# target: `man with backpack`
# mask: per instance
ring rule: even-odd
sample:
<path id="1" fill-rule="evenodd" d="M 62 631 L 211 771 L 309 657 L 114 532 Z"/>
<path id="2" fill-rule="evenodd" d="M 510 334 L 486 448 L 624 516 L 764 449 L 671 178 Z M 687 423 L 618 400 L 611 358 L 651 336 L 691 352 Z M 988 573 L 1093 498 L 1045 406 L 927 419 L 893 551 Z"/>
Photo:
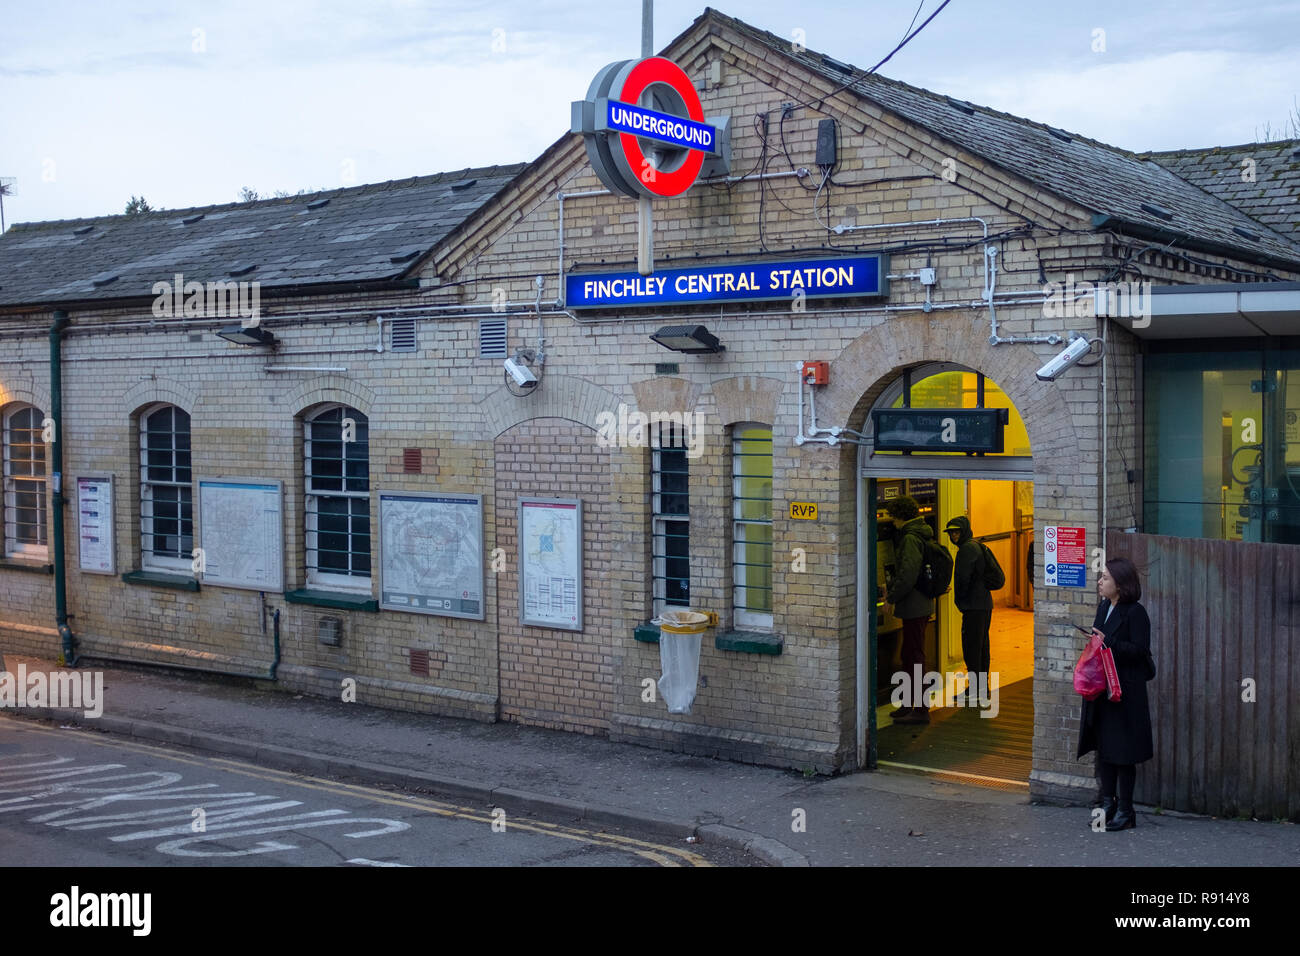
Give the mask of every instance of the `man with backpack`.
<path id="1" fill-rule="evenodd" d="M 934 533 L 921 516 L 917 502 L 912 497 L 902 496 L 886 502 L 884 507 L 898 533 L 894 539 L 895 573 L 886 592 L 886 610 L 903 621 L 901 656 L 903 667 L 912 688 L 912 700 L 918 706 L 901 708 L 891 716 L 896 724 L 929 724 L 930 718 L 920 679 L 925 670 L 924 642 L 927 623 L 934 611 L 934 598 L 948 589 L 953 565 L 945 550 L 934 541 Z"/>
<path id="2" fill-rule="evenodd" d="M 991 550 L 982 542 L 975 540 L 968 518 L 958 515 L 947 523 L 945 530 L 957 550 L 953 583 L 954 603 L 962 615 L 961 641 L 969 682 L 968 693 L 987 695 L 989 686 L 990 649 L 989 632 L 993 605 L 992 592 L 1005 586 L 1005 576 Z"/>

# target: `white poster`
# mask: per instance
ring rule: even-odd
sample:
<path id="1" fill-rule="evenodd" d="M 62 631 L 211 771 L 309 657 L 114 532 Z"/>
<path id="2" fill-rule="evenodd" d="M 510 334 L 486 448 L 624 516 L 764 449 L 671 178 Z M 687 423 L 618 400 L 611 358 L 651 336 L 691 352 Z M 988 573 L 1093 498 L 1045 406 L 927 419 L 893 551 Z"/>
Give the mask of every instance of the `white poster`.
<path id="1" fill-rule="evenodd" d="M 77 478 L 78 537 L 79 541 L 79 566 L 82 571 L 92 573 L 115 574 L 114 549 L 113 485 L 111 476 L 93 476 Z"/>
<path id="2" fill-rule="evenodd" d="M 484 620 L 483 540 L 482 497 L 477 495 L 380 492 L 381 608 Z"/>
<path id="3" fill-rule="evenodd" d="M 266 591 L 283 591 L 283 536 L 281 483 L 254 479 L 200 479 L 198 525 L 201 536 L 201 579 L 203 584 Z"/>
<path id="4" fill-rule="evenodd" d="M 582 525 L 581 502 L 575 499 L 522 498 L 519 507 L 520 590 L 520 619 L 523 624 L 581 631 L 582 627 Z"/>

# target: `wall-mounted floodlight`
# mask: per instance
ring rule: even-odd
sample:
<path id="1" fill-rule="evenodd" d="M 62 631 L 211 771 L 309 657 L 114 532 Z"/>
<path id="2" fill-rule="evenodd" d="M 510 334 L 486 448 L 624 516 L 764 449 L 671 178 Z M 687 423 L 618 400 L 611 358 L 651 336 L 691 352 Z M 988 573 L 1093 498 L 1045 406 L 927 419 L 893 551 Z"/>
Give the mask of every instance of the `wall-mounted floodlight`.
<path id="1" fill-rule="evenodd" d="M 241 324 L 220 329 L 216 334 L 220 337 L 235 344 L 253 346 L 269 346 L 273 347 L 279 343 L 272 332 L 259 326 L 245 328 Z"/>
<path id="2" fill-rule="evenodd" d="M 704 325 L 666 326 L 650 336 L 651 340 L 668 349 L 689 354 L 716 353 L 725 351 L 725 346 L 721 345 L 718 338 L 710 333 Z"/>

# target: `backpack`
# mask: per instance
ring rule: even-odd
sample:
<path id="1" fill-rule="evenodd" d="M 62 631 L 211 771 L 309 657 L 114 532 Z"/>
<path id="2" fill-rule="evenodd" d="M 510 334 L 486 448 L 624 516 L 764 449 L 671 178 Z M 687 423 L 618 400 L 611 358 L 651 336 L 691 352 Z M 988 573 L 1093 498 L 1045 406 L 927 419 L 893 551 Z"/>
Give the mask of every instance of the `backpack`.
<path id="1" fill-rule="evenodd" d="M 984 558 L 982 577 L 983 584 L 990 592 L 998 590 L 1004 587 L 1006 583 L 1006 577 L 995 556 L 984 542 L 979 542 Z"/>
<path id="2" fill-rule="evenodd" d="M 953 558 L 947 550 L 932 539 L 925 539 L 917 535 L 922 546 L 922 564 L 916 580 L 915 588 L 927 598 L 935 599 L 948 591 L 951 583 L 954 567 Z"/>

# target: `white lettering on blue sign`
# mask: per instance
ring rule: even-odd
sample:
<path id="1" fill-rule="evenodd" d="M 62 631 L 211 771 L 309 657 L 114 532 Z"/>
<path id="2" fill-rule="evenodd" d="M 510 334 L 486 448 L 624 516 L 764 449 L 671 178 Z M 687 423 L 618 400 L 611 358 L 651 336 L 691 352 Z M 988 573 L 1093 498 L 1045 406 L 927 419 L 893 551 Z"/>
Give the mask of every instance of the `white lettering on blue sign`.
<path id="1" fill-rule="evenodd" d="M 714 127 L 678 117 L 611 100 L 608 106 L 608 125 L 611 129 L 652 138 L 681 147 L 712 151 L 714 140 Z"/>
<path id="2" fill-rule="evenodd" d="M 881 296 L 885 294 L 883 257 L 877 255 L 825 260 L 793 261 L 726 266 L 707 266 L 665 270 L 646 278 L 632 272 L 574 275 L 566 276 L 566 304 L 571 307 L 590 308 L 606 305 L 664 305 L 708 301 L 780 300 L 794 297 Z"/>

